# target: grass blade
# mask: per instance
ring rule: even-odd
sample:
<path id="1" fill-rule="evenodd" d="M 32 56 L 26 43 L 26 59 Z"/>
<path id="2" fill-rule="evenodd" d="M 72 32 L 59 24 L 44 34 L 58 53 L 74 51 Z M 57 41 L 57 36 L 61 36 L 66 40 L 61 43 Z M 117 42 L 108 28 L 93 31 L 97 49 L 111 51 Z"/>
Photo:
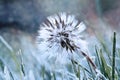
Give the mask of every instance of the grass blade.
<path id="1" fill-rule="evenodd" d="M 113 43 L 113 50 L 112 54 L 113 52 L 112 63 L 112 80 L 114 80 L 115 76 L 114 73 L 115 75 L 115 59 L 116 47 L 116 33 L 114 31 Z"/>

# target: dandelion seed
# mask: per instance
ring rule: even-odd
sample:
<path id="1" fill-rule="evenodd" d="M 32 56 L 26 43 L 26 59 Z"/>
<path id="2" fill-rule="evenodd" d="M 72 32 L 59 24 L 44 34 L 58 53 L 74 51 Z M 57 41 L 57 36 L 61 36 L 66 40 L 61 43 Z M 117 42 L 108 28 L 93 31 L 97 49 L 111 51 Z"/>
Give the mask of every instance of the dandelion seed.
<path id="1" fill-rule="evenodd" d="M 82 39 L 83 35 L 81 34 L 86 28 L 85 24 L 84 23 L 77 20 L 76 20 L 74 15 L 69 15 L 65 13 L 59 13 L 59 14 L 48 17 L 46 21 L 40 26 L 39 35 L 37 38 L 37 43 L 38 41 L 39 50 L 42 52 L 40 53 L 47 54 L 44 56 L 48 55 L 49 59 L 51 57 L 60 58 L 60 60 L 61 62 L 64 57 L 66 57 L 64 58 L 69 57 L 70 59 L 71 55 L 73 55 L 78 50 L 85 50 L 87 49 L 86 45 L 87 45 L 86 41 Z M 63 61 L 64 63 L 64 60 Z"/>

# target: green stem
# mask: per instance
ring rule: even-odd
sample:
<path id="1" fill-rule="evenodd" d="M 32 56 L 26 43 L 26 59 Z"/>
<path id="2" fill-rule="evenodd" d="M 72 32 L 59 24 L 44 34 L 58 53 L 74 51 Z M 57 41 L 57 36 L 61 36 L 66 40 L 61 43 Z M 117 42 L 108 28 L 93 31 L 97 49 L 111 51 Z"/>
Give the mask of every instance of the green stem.
<path id="1" fill-rule="evenodd" d="M 113 51 L 112 64 L 112 80 L 114 80 L 115 76 L 114 77 L 115 71 L 115 58 L 116 46 L 116 33 L 114 31 L 113 43 Z"/>

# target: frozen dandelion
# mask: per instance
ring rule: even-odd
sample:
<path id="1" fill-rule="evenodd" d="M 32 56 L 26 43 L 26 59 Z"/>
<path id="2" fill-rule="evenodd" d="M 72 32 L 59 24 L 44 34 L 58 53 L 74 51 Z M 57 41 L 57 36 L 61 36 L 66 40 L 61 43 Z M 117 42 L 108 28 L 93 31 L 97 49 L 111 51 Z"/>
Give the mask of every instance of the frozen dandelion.
<path id="1" fill-rule="evenodd" d="M 76 53 L 76 51 L 81 50 L 85 50 L 86 48 L 86 41 L 85 41 L 81 38 L 84 37 L 80 34 L 86 29 L 86 27 L 83 22 L 78 22 L 80 21 L 76 20 L 74 15 L 69 15 L 65 13 L 60 13 L 57 15 L 55 15 L 48 17 L 46 21 L 40 26 L 39 35 L 37 38 L 37 42 L 39 42 L 38 44 L 39 48 L 43 54 L 47 53 L 46 55 L 50 56 L 48 57 L 52 57 L 61 58 L 68 57 L 70 58 L 73 53 Z M 68 56 L 69 55 L 71 56 Z"/>

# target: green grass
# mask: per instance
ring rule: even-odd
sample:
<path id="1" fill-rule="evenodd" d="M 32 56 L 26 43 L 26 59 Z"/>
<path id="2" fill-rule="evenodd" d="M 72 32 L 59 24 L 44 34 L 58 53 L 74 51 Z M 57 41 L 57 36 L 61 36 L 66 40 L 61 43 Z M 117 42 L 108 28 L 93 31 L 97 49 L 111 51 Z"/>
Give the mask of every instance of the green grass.
<path id="1" fill-rule="evenodd" d="M 107 42 L 103 39 L 105 38 L 98 38 L 99 42 L 100 42 L 101 46 L 97 46 L 97 43 L 96 46 L 92 48 L 95 50 L 95 60 L 94 64 L 95 64 L 97 69 L 102 73 L 97 76 L 97 73 L 94 71 L 93 67 L 89 61 L 87 62 L 88 68 L 85 67 L 75 60 L 72 60 L 70 64 L 68 64 L 69 66 L 70 67 L 64 66 L 68 69 L 64 71 L 70 72 L 68 73 L 72 75 L 65 76 L 67 75 L 62 75 L 66 73 L 60 72 L 56 72 L 56 70 L 48 71 L 47 71 L 46 67 L 45 67 L 42 65 L 38 67 L 35 67 L 31 70 L 36 70 L 35 75 L 36 75 L 37 72 L 39 77 L 37 77 L 35 76 L 35 80 L 39 80 L 40 77 L 43 77 L 40 79 L 45 80 L 57 80 L 58 77 L 62 79 L 60 80 L 71 80 L 75 79 L 75 77 L 79 79 L 77 80 L 81 80 L 81 77 L 83 77 L 83 80 L 87 79 L 88 80 L 93 80 L 98 79 L 105 80 L 119 80 L 120 76 L 120 70 L 119 66 L 117 66 L 115 65 L 119 62 L 115 62 L 118 60 L 120 63 L 120 49 L 116 47 L 117 42 L 116 39 L 116 33 L 114 32 L 113 36 L 113 40 L 112 40 L 110 45 L 106 44 Z M 28 63 L 25 63 L 24 59 L 24 55 L 21 55 L 22 51 L 18 51 L 18 53 L 13 50 L 12 49 L 8 43 L 3 39 L 1 41 L 0 39 L 0 43 L 4 45 L 4 47 L 6 47 L 9 52 L 11 56 L 11 58 L 14 62 L 16 65 L 17 70 L 18 68 L 18 72 L 13 72 L 10 66 L 5 63 L 7 63 L 1 55 L 0 56 L 0 73 L 3 73 L 3 75 L 0 75 L 0 77 L 2 77 L 5 75 L 4 69 L 6 65 L 7 66 L 9 74 L 7 75 L 10 75 L 10 80 L 15 80 L 14 74 L 15 75 L 17 73 L 17 75 L 21 77 L 17 79 L 23 80 L 24 77 L 30 75 L 26 74 L 29 70 L 28 66 L 26 66 L 24 65 Z M 35 62 L 30 63 L 33 64 L 39 65 L 39 63 Z M 19 59 L 18 56 L 16 54 L 16 53 L 18 54 L 19 52 Z M 73 77 L 68 79 L 68 76 Z M 109 48 L 111 45 L 111 49 Z M 4 80 L 4 78 L 2 79 L 3 80 Z M 97 77 L 96 79 L 96 75 Z M 0 79 L 1 80 L 1 78 Z"/>

